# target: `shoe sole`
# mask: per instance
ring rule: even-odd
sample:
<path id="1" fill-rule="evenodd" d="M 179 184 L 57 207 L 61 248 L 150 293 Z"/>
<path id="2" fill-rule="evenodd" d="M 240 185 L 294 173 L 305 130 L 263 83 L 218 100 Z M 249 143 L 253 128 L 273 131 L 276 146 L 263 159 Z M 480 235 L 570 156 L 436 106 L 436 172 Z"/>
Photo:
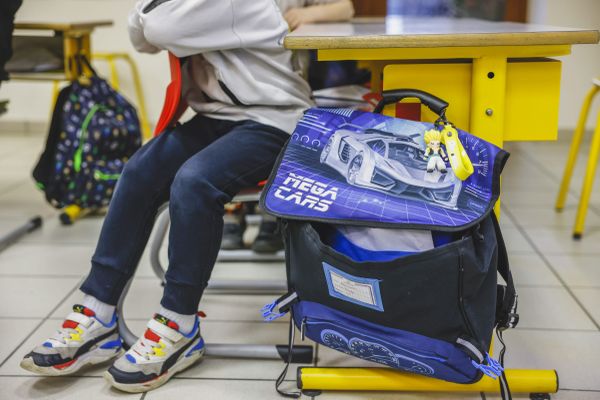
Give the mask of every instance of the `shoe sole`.
<path id="1" fill-rule="evenodd" d="M 117 382 L 109 371 L 105 371 L 103 376 L 113 387 L 119 390 L 130 393 L 140 393 L 149 391 L 157 388 L 163 385 L 171 379 L 176 374 L 185 370 L 197 362 L 203 357 L 206 348 L 203 348 L 188 357 L 184 356 L 167 371 L 155 379 L 141 383 L 126 384 Z"/>
<path id="2" fill-rule="evenodd" d="M 20 362 L 20 367 L 28 371 L 38 375 L 49 376 L 63 376 L 73 374 L 82 368 L 88 365 L 94 365 L 103 363 L 111 360 L 119 356 L 123 351 L 120 347 L 118 350 L 110 349 L 101 349 L 97 348 L 88 352 L 77 358 L 75 362 L 67 367 L 66 368 L 58 369 L 52 366 L 49 367 L 36 365 L 31 357 L 25 358 Z"/>
<path id="3" fill-rule="evenodd" d="M 256 242 L 252 245 L 252 249 L 255 253 L 262 254 L 274 254 L 282 250 L 283 250 L 283 246 L 269 243 L 260 242 Z"/>

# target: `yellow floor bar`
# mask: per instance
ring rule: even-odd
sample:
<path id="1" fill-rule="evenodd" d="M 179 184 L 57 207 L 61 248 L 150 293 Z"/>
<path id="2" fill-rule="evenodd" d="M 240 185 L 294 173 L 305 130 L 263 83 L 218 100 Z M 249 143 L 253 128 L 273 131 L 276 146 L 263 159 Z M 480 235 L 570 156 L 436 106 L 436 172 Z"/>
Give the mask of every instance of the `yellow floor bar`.
<path id="1" fill-rule="evenodd" d="M 434 392 L 499 392 L 499 381 L 486 376 L 476 383 L 472 384 L 457 384 L 414 374 L 406 373 L 386 368 L 327 368 L 299 367 L 297 377 L 298 387 L 304 390 L 363 391 L 391 391 Z M 506 375 L 512 393 L 556 393 L 558 389 L 558 376 L 555 370 L 507 370 Z"/>

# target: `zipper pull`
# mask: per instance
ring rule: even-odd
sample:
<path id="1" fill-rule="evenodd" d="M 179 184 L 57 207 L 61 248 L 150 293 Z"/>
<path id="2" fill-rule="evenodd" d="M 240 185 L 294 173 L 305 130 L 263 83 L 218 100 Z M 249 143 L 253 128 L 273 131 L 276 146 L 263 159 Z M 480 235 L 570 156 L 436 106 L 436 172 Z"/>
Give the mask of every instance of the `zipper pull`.
<path id="1" fill-rule="evenodd" d="M 287 293 L 271 303 L 267 304 L 261 309 L 262 315 L 265 321 L 270 322 L 279 318 L 285 315 L 290 309 L 292 305 L 298 301 L 298 296 L 296 292 L 290 292 L 292 293 Z"/>
<path id="2" fill-rule="evenodd" d="M 500 375 L 501 376 L 504 370 L 501 364 L 496 360 L 490 357 L 489 353 L 486 353 L 485 363 L 478 363 L 473 360 L 471 362 L 474 367 L 479 370 L 486 375 L 496 380 Z"/>
<path id="3" fill-rule="evenodd" d="M 286 314 L 284 313 L 278 313 L 274 311 L 278 303 L 277 299 L 271 303 L 265 305 L 261 310 L 263 318 L 266 322 L 270 322 L 276 320 Z"/>

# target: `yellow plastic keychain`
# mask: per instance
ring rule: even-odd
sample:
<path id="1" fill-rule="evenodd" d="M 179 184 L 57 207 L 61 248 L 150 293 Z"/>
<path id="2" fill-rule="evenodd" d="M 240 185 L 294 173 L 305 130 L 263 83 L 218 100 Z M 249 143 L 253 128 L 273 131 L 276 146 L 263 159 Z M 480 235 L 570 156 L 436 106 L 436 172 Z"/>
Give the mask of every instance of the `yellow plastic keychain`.
<path id="1" fill-rule="evenodd" d="M 444 123 L 442 131 L 442 142 L 446 148 L 448 158 L 454 173 L 460 180 L 464 181 L 474 172 L 474 168 L 468 155 L 459 139 L 458 131 L 449 123 Z"/>

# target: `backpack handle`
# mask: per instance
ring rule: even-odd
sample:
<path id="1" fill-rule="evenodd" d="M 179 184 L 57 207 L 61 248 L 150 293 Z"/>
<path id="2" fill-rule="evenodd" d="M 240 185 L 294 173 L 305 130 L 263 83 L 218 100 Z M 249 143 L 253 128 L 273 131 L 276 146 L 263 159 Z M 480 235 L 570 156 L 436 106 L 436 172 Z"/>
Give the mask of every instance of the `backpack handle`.
<path id="1" fill-rule="evenodd" d="M 420 100 L 422 104 L 426 105 L 431 110 L 444 120 L 446 110 L 449 105 L 449 103 L 427 92 L 416 89 L 397 89 L 395 90 L 389 90 L 381 92 L 382 100 L 378 103 L 373 112 L 376 113 L 381 113 L 385 105 L 397 103 L 398 102 L 405 98 L 416 98 Z"/>

